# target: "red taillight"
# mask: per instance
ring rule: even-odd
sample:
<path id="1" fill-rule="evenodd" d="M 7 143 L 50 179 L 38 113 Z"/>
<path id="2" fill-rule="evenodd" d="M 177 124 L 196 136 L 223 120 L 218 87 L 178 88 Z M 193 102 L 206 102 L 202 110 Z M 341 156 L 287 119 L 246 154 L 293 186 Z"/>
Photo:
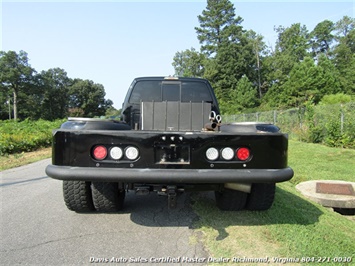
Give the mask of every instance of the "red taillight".
<path id="1" fill-rule="evenodd" d="M 96 146 L 93 151 L 93 155 L 94 159 L 98 160 L 102 160 L 106 158 L 107 154 L 107 150 L 106 147 L 102 146 Z"/>
<path id="2" fill-rule="evenodd" d="M 239 160 L 243 161 L 247 160 L 250 156 L 250 150 L 247 148 L 239 148 L 236 153 L 236 155 Z"/>

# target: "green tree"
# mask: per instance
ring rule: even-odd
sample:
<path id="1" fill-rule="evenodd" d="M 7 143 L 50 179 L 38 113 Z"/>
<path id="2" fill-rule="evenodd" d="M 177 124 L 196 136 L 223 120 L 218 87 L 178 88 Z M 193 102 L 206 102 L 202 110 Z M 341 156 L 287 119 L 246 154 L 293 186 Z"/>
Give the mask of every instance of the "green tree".
<path id="1" fill-rule="evenodd" d="M 11 93 L 8 88 L 9 87 L 3 86 L 0 82 L 0 120 L 11 119 L 12 117 L 12 108 L 10 98 L 11 100 Z"/>
<path id="2" fill-rule="evenodd" d="M 257 34 L 252 30 L 246 31 L 246 36 L 248 40 L 248 49 L 244 50 L 248 52 L 251 51 L 249 60 L 248 61 L 249 66 L 247 66 L 248 71 L 245 73 L 253 84 L 257 84 L 258 91 L 258 95 L 259 99 L 261 99 L 265 90 L 265 79 L 264 75 L 263 62 L 268 53 L 266 44 L 263 40 L 263 36 Z"/>
<path id="3" fill-rule="evenodd" d="M 54 120 L 60 118 L 64 118 L 67 116 L 69 103 L 68 99 L 69 97 L 69 88 L 72 82 L 70 78 L 67 77 L 67 74 L 64 69 L 57 68 L 53 68 L 46 71 L 42 71 L 39 75 L 39 84 L 42 89 L 41 114 L 41 118 L 47 120 Z"/>
<path id="4" fill-rule="evenodd" d="M 292 24 L 290 28 L 285 28 L 281 26 L 275 29 L 278 34 L 278 38 L 276 42 L 276 50 L 281 53 L 286 53 L 293 58 L 293 63 L 301 61 L 308 53 L 307 51 L 309 47 L 309 33 L 305 25 L 301 26 L 300 22 L 295 24 Z"/>
<path id="5" fill-rule="evenodd" d="M 228 0 L 207 0 L 207 5 L 206 9 L 202 11 L 202 15 L 197 16 L 201 27 L 195 27 L 195 28 L 199 42 L 202 44 L 201 51 L 207 54 L 208 56 L 215 55 L 218 51 L 221 45 L 228 40 L 233 32 L 237 32 L 242 29 L 239 25 L 242 21 L 241 17 L 235 17 L 235 9 L 232 3 Z M 235 28 L 240 28 L 236 31 Z"/>
<path id="6" fill-rule="evenodd" d="M 13 96 L 12 100 L 13 104 L 14 119 L 17 120 L 18 116 L 18 102 L 25 100 L 20 97 L 26 95 L 26 91 L 33 85 L 34 78 L 33 77 L 35 71 L 28 62 L 28 56 L 26 52 L 22 51 L 18 53 L 14 51 L 7 51 L 9 52 L 0 51 L 0 78 L 1 88 L 6 95 L 10 91 Z"/>
<path id="7" fill-rule="evenodd" d="M 276 42 L 275 52 L 271 55 L 270 59 L 269 70 L 269 74 L 268 78 L 270 82 L 275 83 L 283 83 L 292 69 L 294 65 L 302 61 L 307 54 L 308 44 L 308 32 L 305 26 L 300 26 L 302 25 L 298 23 L 292 25 L 288 29 L 280 26 L 274 30 L 278 33 L 278 38 Z"/>
<path id="8" fill-rule="evenodd" d="M 200 53 L 193 48 L 189 49 L 191 50 L 188 49 L 184 51 L 178 52 L 176 52 L 173 61 L 172 65 L 173 65 L 175 70 L 175 74 L 179 76 L 190 77 L 202 77 L 204 74 L 204 62 L 206 58 L 204 54 Z"/>
<path id="9" fill-rule="evenodd" d="M 345 16 L 337 22 L 335 24 L 335 28 L 338 37 L 346 37 L 355 27 L 355 19 L 348 16 Z"/>
<path id="10" fill-rule="evenodd" d="M 279 107 L 284 108 L 288 106 L 288 101 L 286 96 L 284 87 L 289 78 L 291 70 L 293 69 L 295 65 L 303 61 L 308 54 L 309 44 L 309 34 L 307 28 L 299 23 L 293 24 L 288 28 L 280 26 L 274 29 L 278 34 L 278 38 L 276 42 L 275 51 L 270 55 L 264 59 L 263 63 L 268 90 L 262 100 L 262 105 L 271 108 Z"/>
<path id="11" fill-rule="evenodd" d="M 317 104 L 324 95 L 337 93 L 340 89 L 340 85 L 337 73 L 335 68 L 327 57 L 324 55 L 319 58 L 318 64 L 317 65 L 311 57 L 307 57 L 301 62 L 295 65 L 293 69 L 291 70 L 289 79 L 285 82 L 284 89 L 280 96 L 281 97 L 280 102 L 283 102 L 286 106 L 295 107 L 302 105 L 306 102 L 311 101 Z"/>
<path id="12" fill-rule="evenodd" d="M 20 119 L 24 119 L 28 118 L 34 120 L 36 120 L 40 118 L 42 114 L 41 104 L 43 99 L 42 95 L 43 95 L 42 89 L 39 85 L 38 80 L 38 76 L 37 74 L 33 76 L 33 78 L 32 82 L 26 85 L 26 90 L 20 91 L 18 96 L 21 100 L 18 103 L 19 113 L 18 111 L 19 117 Z"/>
<path id="13" fill-rule="evenodd" d="M 339 71 L 331 60 L 324 54 L 318 57 L 317 68 L 319 69 L 321 82 L 319 87 L 318 88 L 320 92 L 322 97 L 325 95 L 338 93 L 342 90 L 341 81 L 340 83 L 341 79 L 340 80 L 341 75 Z M 318 103 L 320 99 L 317 99 L 316 103 Z"/>
<path id="14" fill-rule="evenodd" d="M 207 60 L 205 60 L 205 68 L 204 77 L 210 80 L 215 89 L 216 94 L 219 100 L 223 111 L 223 105 L 230 101 L 229 96 L 232 91 L 236 89 L 238 81 L 243 75 L 252 76 L 250 73 L 256 70 L 249 67 L 255 65 L 256 59 L 253 50 L 253 45 L 247 32 L 241 27 L 242 17 L 236 16 L 234 6 L 229 0 L 208 0 L 206 9 L 202 11 L 202 15 L 198 16 L 200 27 L 196 27 L 197 36 L 201 44 L 201 51 L 207 55 Z"/>
<path id="15" fill-rule="evenodd" d="M 303 105 L 310 102 L 317 104 L 324 95 L 340 93 L 355 94 L 355 19 L 346 16 L 336 23 L 329 20 L 325 20 L 317 24 L 313 31 L 309 32 L 306 27 L 300 23 L 293 24 L 289 27 L 278 26 L 274 29 L 278 35 L 275 48 L 269 53 L 262 37 L 251 30 L 245 31 L 241 25 L 243 19 L 236 15 L 233 3 L 228 0 L 208 0 L 206 7 L 198 17 L 199 27 L 195 27 L 198 39 L 201 45 L 200 53 L 193 48 L 175 54 L 173 65 L 177 74 L 185 76 L 201 76 L 210 80 L 215 90 L 222 112 L 239 112 L 246 109 L 253 109 L 261 103 L 261 108 L 285 108 Z"/>
<path id="16" fill-rule="evenodd" d="M 318 23 L 314 29 L 310 34 L 310 41 L 312 49 L 315 58 L 318 54 L 323 53 L 328 54 L 330 50 L 332 42 L 334 41 L 334 36 L 332 33 L 335 28 L 335 24 L 331 21 L 327 20 L 323 20 L 325 21 Z"/>
<path id="17" fill-rule="evenodd" d="M 90 80 L 75 79 L 72 85 L 69 90 L 69 112 L 71 116 L 80 115 L 87 117 L 101 116 L 105 115 L 106 111 L 113 103 L 111 100 L 105 100 L 105 91 L 103 85 L 97 84 Z"/>
<path id="18" fill-rule="evenodd" d="M 255 107 L 259 104 L 258 98 L 257 96 L 258 92 L 256 88 L 248 78 L 246 75 L 243 75 L 241 79 L 238 82 L 235 90 L 232 91 L 230 97 L 231 101 L 229 103 L 228 107 L 230 108 L 225 112 L 231 114 L 235 113 L 239 113 L 246 110 L 251 109 Z"/>
<path id="19" fill-rule="evenodd" d="M 340 79 L 344 93 L 355 94 L 355 37 L 355 19 L 345 16 L 335 24 L 336 38 L 338 40 L 338 44 L 334 48 L 333 52 L 334 56 L 334 63 L 336 67 L 340 73 Z"/>

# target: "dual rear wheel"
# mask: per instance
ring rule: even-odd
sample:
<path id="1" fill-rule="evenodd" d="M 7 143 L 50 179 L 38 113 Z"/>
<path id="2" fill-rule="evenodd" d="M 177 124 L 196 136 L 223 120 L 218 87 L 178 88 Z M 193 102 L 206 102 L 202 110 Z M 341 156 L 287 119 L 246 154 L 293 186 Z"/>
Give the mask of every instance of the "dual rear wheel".
<path id="1" fill-rule="evenodd" d="M 118 183 L 100 182 L 72 181 L 63 181 L 63 194 L 65 203 L 68 209 L 77 212 L 90 212 L 94 211 L 105 212 L 113 212 L 121 210 L 123 206 L 125 195 L 125 191 L 119 188 Z"/>
<path id="2" fill-rule="evenodd" d="M 90 212 L 94 211 L 105 212 L 115 212 L 121 210 L 123 207 L 125 196 L 125 191 L 119 188 L 118 183 L 100 182 L 72 181 L 63 181 L 63 193 L 65 203 L 68 209 L 77 212 Z M 254 211 L 261 211 L 269 209 L 273 204 L 275 192 L 275 183 L 254 183 L 251 188 L 251 192 L 247 193 L 235 190 L 227 189 L 215 192 L 216 204 L 221 210 L 230 211 L 238 211 L 244 209 Z"/>
<path id="3" fill-rule="evenodd" d="M 274 200 L 275 190 L 275 183 L 256 183 L 252 185 L 250 194 L 240 191 L 228 189 L 224 189 L 223 191 L 216 191 L 215 196 L 217 205 L 221 210 L 230 211 L 238 211 L 244 209 L 254 211 L 261 211 L 269 209 L 272 205 Z"/>

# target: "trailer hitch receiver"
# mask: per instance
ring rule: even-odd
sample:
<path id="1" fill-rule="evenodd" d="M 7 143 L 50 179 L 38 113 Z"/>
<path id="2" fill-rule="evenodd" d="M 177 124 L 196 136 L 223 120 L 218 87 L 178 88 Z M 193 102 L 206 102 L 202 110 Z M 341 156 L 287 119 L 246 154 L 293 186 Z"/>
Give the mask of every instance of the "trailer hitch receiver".
<path id="1" fill-rule="evenodd" d="M 175 209 L 177 206 L 177 187 L 175 186 L 167 186 L 168 203 L 168 208 L 171 209 Z"/>

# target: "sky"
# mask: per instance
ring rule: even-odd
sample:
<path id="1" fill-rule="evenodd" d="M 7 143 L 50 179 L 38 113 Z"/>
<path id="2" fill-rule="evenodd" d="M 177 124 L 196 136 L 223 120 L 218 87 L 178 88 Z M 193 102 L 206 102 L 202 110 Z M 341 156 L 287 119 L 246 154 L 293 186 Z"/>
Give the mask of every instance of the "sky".
<path id="1" fill-rule="evenodd" d="M 106 99 L 111 99 L 117 109 L 121 108 L 127 90 L 135 77 L 146 76 L 168 76 L 174 74 L 173 59 L 176 52 L 194 48 L 199 51 L 200 45 L 194 28 L 199 26 L 198 17 L 207 6 L 207 1 L 194 0 L 121 1 L 117 0 L 101 1 L 65 1 L 20 1 L 0 0 L 1 24 L 1 51 L 24 51 L 28 53 L 29 63 L 37 72 L 54 68 L 65 69 L 69 78 L 89 79 L 104 86 L 106 93 Z M 274 30 L 275 25 L 288 27 L 295 23 L 302 23 L 310 32 L 318 23 L 327 19 L 335 22 L 346 16 L 355 17 L 355 0 L 289 1 L 246 0 L 233 2 L 237 16 L 243 17 L 242 27 L 246 30 L 252 30 L 263 36 L 266 44 L 274 47 L 277 36 Z"/>

